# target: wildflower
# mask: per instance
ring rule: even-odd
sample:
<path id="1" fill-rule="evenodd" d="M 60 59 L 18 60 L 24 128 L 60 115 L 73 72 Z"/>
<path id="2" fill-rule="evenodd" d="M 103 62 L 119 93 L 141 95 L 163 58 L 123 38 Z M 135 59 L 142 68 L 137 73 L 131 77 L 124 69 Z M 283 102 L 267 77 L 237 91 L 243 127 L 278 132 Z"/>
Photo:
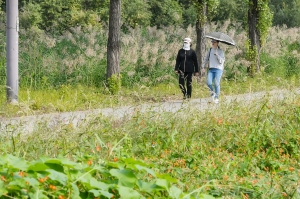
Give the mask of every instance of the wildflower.
<path id="1" fill-rule="evenodd" d="M 118 158 L 116 157 L 114 157 L 113 161 L 116 162 L 118 161 Z"/>
<path id="2" fill-rule="evenodd" d="M 288 196 L 286 192 L 282 192 L 282 196 L 287 197 Z"/>
<path id="3" fill-rule="evenodd" d="M 96 148 L 96 151 L 100 151 L 101 149 L 100 145 L 99 147 L 98 145 Z"/>
<path id="4" fill-rule="evenodd" d="M 19 174 L 20 177 L 24 177 L 24 172 L 22 171 L 20 171 Z"/>
<path id="5" fill-rule="evenodd" d="M 88 160 L 87 164 L 90 166 L 91 164 L 92 166 L 92 160 Z"/>
<path id="6" fill-rule="evenodd" d="M 293 172 L 295 169 L 292 167 L 290 167 L 289 170 L 291 172 Z"/>
<path id="7" fill-rule="evenodd" d="M 1 176 L 1 180 L 3 181 L 7 181 L 6 180 L 5 176 Z"/>
<path id="8" fill-rule="evenodd" d="M 45 178 L 41 178 L 37 180 L 41 183 L 43 183 L 47 180 Z"/>
<path id="9" fill-rule="evenodd" d="M 49 186 L 49 190 L 50 188 L 53 192 L 54 191 L 56 190 L 56 186 L 50 184 Z"/>

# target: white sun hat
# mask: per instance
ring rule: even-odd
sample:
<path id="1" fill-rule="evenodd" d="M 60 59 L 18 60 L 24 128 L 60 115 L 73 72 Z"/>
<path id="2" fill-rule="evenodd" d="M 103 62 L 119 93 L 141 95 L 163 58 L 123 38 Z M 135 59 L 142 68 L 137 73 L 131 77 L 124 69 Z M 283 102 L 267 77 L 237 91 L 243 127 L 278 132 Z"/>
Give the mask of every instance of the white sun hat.
<path id="1" fill-rule="evenodd" d="M 185 38 L 184 41 L 184 43 L 191 43 L 193 41 L 189 38 Z"/>

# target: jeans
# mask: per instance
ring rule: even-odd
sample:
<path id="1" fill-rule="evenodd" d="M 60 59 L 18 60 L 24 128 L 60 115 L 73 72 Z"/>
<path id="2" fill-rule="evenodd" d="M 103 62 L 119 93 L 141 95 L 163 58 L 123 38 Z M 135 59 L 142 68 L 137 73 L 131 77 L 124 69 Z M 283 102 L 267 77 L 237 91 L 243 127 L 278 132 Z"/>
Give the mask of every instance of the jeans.
<path id="1" fill-rule="evenodd" d="M 214 68 L 210 68 L 212 69 L 209 69 L 207 77 L 207 85 L 209 88 L 212 94 L 215 94 L 215 98 L 218 98 L 220 94 L 220 83 L 223 72 L 223 70 L 218 69 Z M 213 86 L 213 80 L 214 82 L 214 89 Z"/>
<path id="2" fill-rule="evenodd" d="M 179 77 L 179 85 L 182 92 L 184 96 L 184 97 L 191 98 L 192 90 L 192 77 L 193 73 L 189 72 L 181 72 L 180 70 Z"/>

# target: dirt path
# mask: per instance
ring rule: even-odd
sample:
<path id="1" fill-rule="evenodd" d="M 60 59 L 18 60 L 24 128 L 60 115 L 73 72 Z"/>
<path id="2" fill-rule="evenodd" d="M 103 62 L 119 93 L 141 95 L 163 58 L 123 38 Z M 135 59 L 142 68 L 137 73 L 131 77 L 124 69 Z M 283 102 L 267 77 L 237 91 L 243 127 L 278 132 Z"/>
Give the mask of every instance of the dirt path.
<path id="1" fill-rule="evenodd" d="M 2 135 L 20 134 L 19 133 L 25 134 L 37 131 L 41 125 L 45 126 L 50 129 L 65 125 L 72 125 L 72 127 L 77 128 L 84 123 L 100 115 L 111 117 L 118 119 L 133 115 L 136 111 L 143 112 L 151 111 L 160 112 L 175 112 L 192 106 L 200 111 L 204 111 L 210 109 L 214 109 L 229 103 L 239 103 L 244 104 L 251 103 L 255 100 L 266 98 L 269 98 L 277 100 L 282 100 L 291 93 L 296 95 L 300 95 L 300 89 L 296 89 L 292 91 L 284 90 L 276 90 L 268 92 L 260 92 L 229 96 L 223 96 L 221 101 L 218 105 L 210 103 L 210 98 L 191 99 L 190 101 L 175 100 L 161 103 L 149 103 L 136 106 L 130 106 L 111 108 L 97 109 L 93 110 L 72 112 L 56 113 L 20 117 L 4 119 L 0 119 L 0 131 Z"/>

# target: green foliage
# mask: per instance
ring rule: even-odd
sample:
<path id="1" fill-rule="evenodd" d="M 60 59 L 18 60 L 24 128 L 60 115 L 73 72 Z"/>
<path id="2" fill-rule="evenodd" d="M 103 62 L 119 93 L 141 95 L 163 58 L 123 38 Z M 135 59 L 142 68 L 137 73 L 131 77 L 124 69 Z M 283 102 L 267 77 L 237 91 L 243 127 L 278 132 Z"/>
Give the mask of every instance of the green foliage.
<path id="1" fill-rule="evenodd" d="M 258 54 L 257 46 L 251 46 L 250 41 L 251 40 L 247 40 L 245 45 L 246 53 L 246 58 L 250 63 L 251 61 L 250 67 L 248 69 L 249 74 L 253 77 L 256 72 L 256 70 L 258 58 L 259 55 Z"/>
<path id="2" fill-rule="evenodd" d="M 182 23 L 182 10 L 180 6 L 177 2 L 178 1 L 168 0 L 153 0 L 148 2 L 150 7 L 150 10 L 152 14 L 151 21 L 151 26 L 155 26 L 160 27 L 174 25 L 181 25 Z"/>
<path id="3" fill-rule="evenodd" d="M 35 161 L 29 161 L 10 155 L 1 155 L 0 170 L 1 175 L 0 186 L 0 196 L 12 198 L 57 198 L 61 199 L 66 198 L 72 198 L 76 199 L 85 198 L 144 198 L 143 195 L 147 195 L 153 198 L 157 197 L 170 198 L 183 198 L 184 192 L 176 186 L 177 180 L 172 178 L 167 175 L 162 175 L 154 171 L 145 163 L 131 158 L 115 159 L 115 162 L 106 162 L 93 164 L 92 159 L 84 159 L 78 162 L 73 162 L 68 159 L 62 157 L 58 158 L 50 158 L 44 157 Z M 184 198 L 193 198 L 188 196 Z"/>
<path id="4" fill-rule="evenodd" d="M 134 0 L 136 1 L 130 0 L 124 0 L 126 1 L 122 1 L 122 10 L 124 10 L 127 12 L 122 12 L 123 29 L 127 26 L 133 28 L 135 28 L 139 26 L 146 27 L 150 25 L 152 14 L 150 11 L 150 7 L 146 0 Z"/>
<path id="5" fill-rule="evenodd" d="M 257 24 L 260 38 L 260 45 L 262 46 L 265 44 L 269 31 L 272 26 L 273 14 L 270 9 L 268 4 L 268 0 L 259 0 L 258 2 L 258 6 L 257 8 L 259 15 L 258 23 Z"/>
<path id="6" fill-rule="evenodd" d="M 122 76 L 118 74 L 114 74 L 109 78 L 107 79 L 108 89 L 111 94 L 116 94 L 120 91 L 121 87 L 121 82 Z"/>
<path id="7" fill-rule="evenodd" d="M 197 11 L 197 19 L 200 23 L 203 26 L 207 21 L 211 21 L 214 16 L 217 12 L 217 8 L 219 7 L 220 1 L 218 0 L 203 0 L 199 2 L 198 0 L 193 0 L 192 2 Z M 203 14 L 204 8 L 205 5 L 206 7 L 207 12 L 205 15 Z"/>
<path id="8" fill-rule="evenodd" d="M 20 28 L 29 29 L 32 27 L 38 27 L 41 25 L 42 21 L 42 19 L 41 8 L 39 4 L 37 4 L 29 2 L 29 3 L 24 6 L 21 11 L 20 16 Z"/>
<path id="9" fill-rule="evenodd" d="M 241 198 L 245 195 L 254 198 L 282 198 L 283 192 L 291 198 L 295 198 L 299 196 L 297 183 L 300 179 L 298 161 L 300 156 L 299 149 L 300 99 L 298 95 L 290 91 L 284 94 L 285 98 L 281 100 L 274 100 L 266 96 L 246 104 L 236 101 L 219 107 L 217 112 L 212 109 L 204 110 L 199 115 L 199 110 L 195 110 L 195 104 L 187 104 L 175 113 L 171 112 L 158 113 L 155 107 L 147 112 L 135 112 L 133 116 L 120 119 L 99 116 L 91 119 L 81 126 L 73 127 L 71 123 L 61 126 L 56 129 L 49 129 L 41 124 L 40 129 L 32 134 L 16 135 L 4 134 L 0 137 L 2 145 L 0 147 L 4 155 L 0 156 L 0 193 L 17 198 L 31 194 L 42 194 L 49 198 L 56 198 L 60 195 L 71 198 L 88 198 L 101 197 L 105 198 L 113 195 L 117 198 L 125 198 L 125 194 L 134 198 L 215 198 Z"/>
<path id="10" fill-rule="evenodd" d="M 280 26 L 285 25 L 288 27 L 299 27 L 300 21 L 300 12 L 298 8 L 300 7 L 300 1 L 298 0 L 270 0 L 270 8 L 274 14 L 273 22 L 273 26 Z"/>

